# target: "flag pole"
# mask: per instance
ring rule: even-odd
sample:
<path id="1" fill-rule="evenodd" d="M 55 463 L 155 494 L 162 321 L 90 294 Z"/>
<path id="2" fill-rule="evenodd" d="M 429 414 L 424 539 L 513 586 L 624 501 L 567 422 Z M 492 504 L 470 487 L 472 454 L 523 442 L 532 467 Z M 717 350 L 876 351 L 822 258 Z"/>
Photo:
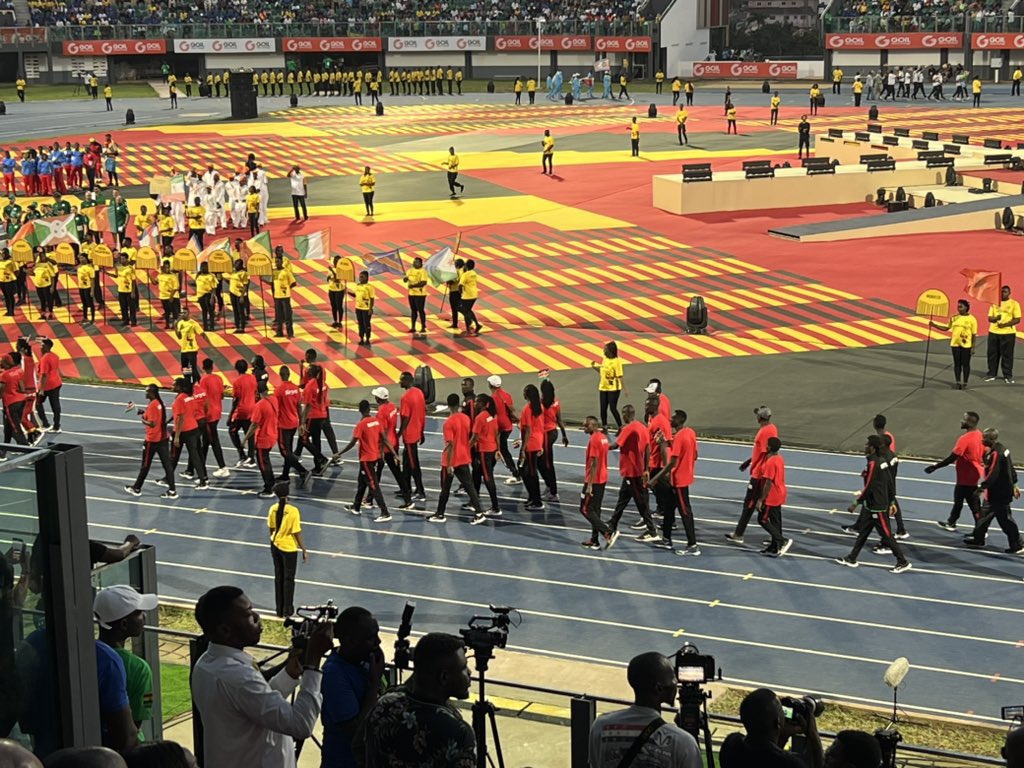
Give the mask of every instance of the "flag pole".
<path id="1" fill-rule="evenodd" d="M 926 343 L 926 349 L 924 361 L 924 367 L 922 375 L 922 381 L 921 388 L 925 388 L 928 361 L 929 357 L 932 322 L 935 315 L 929 314 L 928 333 Z"/>
<path id="2" fill-rule="evenodd" d="M 264 336 L 268 335 L 267 313 L 266 309 L 265 292 L 265 281 L 261 278 L 260 283 L 261 302 L 263 318 L 264 332 Z"/>
<path id="3" fill-rule="evenodd" d="M 147 288 L 149 308 L 148 312 L 149 320 L 149 327 L 152 332 L 154 326 L 153 321 L 153 308 L 152 285 L 151 280 L 147 280 Z"/>
<path id="4" fill-rule="evenodd" d="M 348 325 L 348 317 L 349 313 L 347 304 L 348 300 L 347 281 L 343 281 L 343 346 L 347 355 L 347 349 L 348 333 L 347 329 Z"/>

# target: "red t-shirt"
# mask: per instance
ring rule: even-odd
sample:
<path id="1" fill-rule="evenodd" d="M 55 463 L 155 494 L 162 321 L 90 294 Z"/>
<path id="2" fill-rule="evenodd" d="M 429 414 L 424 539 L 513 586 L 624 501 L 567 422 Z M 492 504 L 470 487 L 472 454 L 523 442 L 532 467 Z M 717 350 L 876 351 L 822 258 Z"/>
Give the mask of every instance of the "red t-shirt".
<path id="1" fill-rule="evenodd" d="M 671 405 L 668 396 L 663 393 L 659 394 L 659 415 L 663 416 L 665 419 L 670 421 L 671 415 Z"/>
<path id="2" fill-rule="evenodd" d="M 643 423 L 635 420 L 623 426 L 617 441 L 619 448 L 619 466 L 621 476 L 625 478 L 637 478 L 642 476 L 646 470 L 645 461 L 645 452 L 650 443 L 648 431 Z"/>
<path id="3" fill-rule="evenodd" d="M 761 469 L 761 464 L 767 451 L 767 442 L 770 437 L 778 437 L 778 432 L 777 427 L 770 423 L 758 429 L 753 446 L 750 469 L 751 477 L 757 479 L 762 478 Z"/>
<path id="4" fill-rule="evenodd" d="M 661 449 L 658 439 L 658 435 L 662 435 L 667 444 L 666 448 L 669 454 L 671 454 L 672 442 L 672 431 L 670 422 L 664 416 L 659 413 L 648 422 L 647 427 L 651 449 L 649 464 L 651 470 L 656 470 L 664 466 L 661 459 Z"/>
<path id="5" fill-rule="evenodd" d="M 57 356 L 54 352 L 50 351 L 42 355 L 39 362 L 38 370 L 42 385 L 42 389 L 46 391 L 54 389 L 62 385 L 62 379 L 59 368 L 59 360 Z"/>
<path id="6" fill-rule="evenodd" d="M 402 435 L 403 440 L 406 445 L 415 444 L 419 442 L 423 435 L 426 415 L 426 406 L 424 394 L 419 388 L 413 386 L 406 390 L 401 399 L 399 412 L 402 419 L 403 430 Z"/>
<path id="7" fill-rule="evenodd" d="M 782 506 L 786 502 L 787 492 L 785 481 L 785 466 L 781 455 L 776 454 L 765 458 L 762 464 L 762 479 L 771 480 L 771 486 L 765 500 L 765 506 L 770 507 Z"/>
<path id="8" fill-rule="evenodd" d="M 984 449 L 981 430 L 975 429 L 967 432 L 958 439 L 954 447 L 953 452 L 957 457 L 955 464 L 956 474 L 956 485 L 978 485 L 983 473 L 982 464 Z"/>
<path id="9" fill-rule="evenodd" d="M 222 415 L 222 404 L 224 393 L 224 382 L 218 375 L 212 374 L 202 376 L 196 388 L 206 392 L 207 407 L 208 411 L 207 416 L 208 421 L 212 423 L 218 421 Z"/>
<path id="10" fill-rule="evenodd" d="M 378 408 L 377 416 L 381 423 L 387 442 L 394 448 L 398 447 L 397 429 L 398 425 L 398 409 L 391 402 L 386 402 L 381 404 Z"/>
<path id="11" fill-rule="evenodd" d="M 198 385 L 193 388 L 192 403 L 194 415 L 197 421 L 205 421 L 207 418 L 206 410 L 207 394 L 204 388 Z"/>
<path id="12" fill-rule="evenodd" d="M 557 420 L 560 413 L 560 403 L 556 398 L 551 406 L 543 409 L 543 419 L 545 432 L 549 432 L 557 429 Z"/>
<path id="13" fill-rule="evenodd" d="M 9 405 L 23 401 L 27 398 L 27 394 L 20 392 L 19 388 L 19 384 L 22 380 L 22 371 L 16 367 L 12 367 L 0 373 L 0 380 L 4 385 L 2 401 L 4 405 Z"/>
<path id="14" fill-rule="evenodd" d="M 360 462 L 374 463 L 380 459 L 382 427 L 381 423 L 377 416 L 370 415 L 361 419 L 354 428 L 353 436 L 358 440 L 359 448 L 359 458 Z"/>
<path id="15" fill-rule="evenodd" d="M 145 411 L 144 418 L 155 425 L 151 427 L 145 426 L 145 438 L 147 442 L 160 442 L 166 438 L 165 409 L 161 403 L 156 400 L 151 400 Z"/>
<path id="16" fill-rule="evenodd" d="M 192 397 L 182 392 L 177 395 L 172 406 L 172 412 L 175 427 L 179 435 L 198 429 L 198 425 L 195 416 L 195 411 Z M 179 429 L 179 419 L 181 419 L 181 424 Z"/>
<path id="17" fill-rule="evenodd" d="M 695 462 L 698 456 L 696 434 L 692 428 L 683 426 L 675 435 L 672 446 L 672 456 L 676 457 L 676 462 L 671 472 L 671 485 L 675 488 L 689 487 L 694 482 L 694 472 Z"/>
<path id="18" fill-rule="evenodd" d="M 34 359 L 29 355 L 22 355 L 21 360 L 22 369 L 21 378 L 26 392 L 35 392 L 37 389 L 36 372 L 36 364 Z"/>
<path id="19" fill-rule="evenodd" d="M 278 427 L 282 430 L 298 429 L 299 423 L 299 404 L 302 392 L 297 385 L 290 381 L 281 383 L 275 390 L 274 395 L 278 408 Z"/>
<path id="20" fill-rule="evenodd" d="M 258 426 L 255 435 L 255 444 L 258 449 L 272 449 L 278 440 L 278 412 L 277 403 L 274 399 L 264 397 L 257 401 L 252 414 L 251 421 Z"/>
<path id="21" fill-rule="evenodd" d="M 608 476 L 607 460 L 609 448 L 609 442 L 606 435 L 600 431 L 596 431 L 591 436 L 587 445 L 585 457 L 585 473 L 584 482 L 589 481 L 594 484 L 607 484 Z M 592 463 L 596 458 L 597 464 L 596 473 L 593 477 L 589 476 Z"/>
<path id="22" fill-rule="evenodd" d="M 528 403 L 523 409 L 519 418 L 519 428 L 521 436 L 525 435 L 528 428 L 530 434 L 525 447 L 528 452 L 536 452 L 542 450 L 545 442 L 545 435 L 543 421 L 543 413 L 538 416 L 534 415 L 530 405 Z"/>
<path id="23" fill-rule="evenodd" d="M 896 451 L 896 441 L 894 437 L 891 432 L 887 431 L 883 433 L 891 439 L 890 449 L 894 454 Z M 883 442 L 884 444 L 884 439 Z"/>
<path id="24" fill-rule="evenodd" d="M 445 443 L 445 448 L 442 452 L 442 467 L 458 467 L 470 464 L 472 459 L 469 445 L 470 431 L 471 427 L 469 417 L 461 412 L 450 414 L 443 426 L 443 436 Z M 452 451 L 449 459 L 448 443 L 452 443 Z"/>
<path id="25" fill-rule="evenodd" d="M 308 420 L 327 418 L 327 414 L 329 398 L 327 384 L 323 385 L 322 390 L 318 385 L 318 381 L 310 379 L 306 384 L 302 396 L 302 403 L 308 407 Z"/>
<path id="26" fill-rule="evenodd" d="M 510 414 L 513 404 L 511 396 L 508 392 L 500 388 L 493 390 L 492 394 L 495 404 L 499 430 L 507 432 L 511 431 L 512 425 Z"/>
<path id="27" fill-rule="evenodd" d="M 233 414 L 235 420 L 251 420 L 252 411 L 256 403 L 256 396 L 257 382 L 255 377 L 249 373 L 237 376 L 232 385 L 233 396 L 236 401 Z"/>
<path id="28" fill-rule="evenodd" d="M 489 453 L 498 451 L 498 423 L 497 418 L 486 411 L 481 411 L 476 417 L 474 421 L 472 431 L 477 437 L 476 449 L 482 453 Z"/>

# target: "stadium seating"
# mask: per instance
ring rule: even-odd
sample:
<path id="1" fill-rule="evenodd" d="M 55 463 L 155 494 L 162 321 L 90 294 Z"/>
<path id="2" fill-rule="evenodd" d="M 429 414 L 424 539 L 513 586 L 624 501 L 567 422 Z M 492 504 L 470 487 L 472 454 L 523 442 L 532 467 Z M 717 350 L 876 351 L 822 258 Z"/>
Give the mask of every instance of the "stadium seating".
<path id="1" fill-rule="evenodd" d="M 977 30 L 995 31 L 1020 25 L 1010 8 L 1013 0 L 976 0 L 970 4 L 949 0 L 833 0 L 825 15 L 825 30 L 857 33 L 880 32 L 945 31 L 963 31 L 963 13 L 970 13 L 972 26 Z"/>

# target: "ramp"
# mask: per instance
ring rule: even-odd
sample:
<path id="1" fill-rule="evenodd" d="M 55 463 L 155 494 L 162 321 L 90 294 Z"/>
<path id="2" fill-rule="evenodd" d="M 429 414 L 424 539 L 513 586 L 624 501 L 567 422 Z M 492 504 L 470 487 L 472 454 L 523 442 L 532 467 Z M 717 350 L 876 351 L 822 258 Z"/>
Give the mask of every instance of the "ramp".
<path id="1" fill-rule="evenodd" d="M 1024 195 L 1004 195 L 965 202 L 928 208 L 917 208 L 888 214 L 881 209 L 874 215 L 851 218 L 769 230 L 769 235 L 801 242 L 822 242 L 907 235 L 994 229 L 1000 226 L 1002 209 L 1009 206 L 1019 217 L 1024 211 Z"/>

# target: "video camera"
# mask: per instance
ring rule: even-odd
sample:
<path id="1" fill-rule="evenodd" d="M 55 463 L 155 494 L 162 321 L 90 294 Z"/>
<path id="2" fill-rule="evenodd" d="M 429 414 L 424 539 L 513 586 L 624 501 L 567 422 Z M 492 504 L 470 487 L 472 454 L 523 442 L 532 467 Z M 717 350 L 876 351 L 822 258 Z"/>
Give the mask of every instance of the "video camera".
<path id="1" fill-rule="evenodd" d="M 417 604 L 412 601 L 407 601 L 404 608 L 394 648 L 394 666 L 399 670 L 409 670 L 412 657 L 412 651 L 409 639 L 412 629 L 412 618 Z"/>
<path id="2" fill-rule="evenodd" d="M 715 679 L 716 675 L 716 663 L 713 656 L 700 654 L 696 646 L 686 642 L 675 654 L 674 659 L 676 678 L 681 685 L 688 686 L 699 686 Z"/>
<path id="3" fill-rule="evenodd" d="M 471 618 L 467 627 L 459 630 L 467 646 L 473 650 L 478 669 L 486 670 L 488 660 L 493 657 L 494 648 L 506 648 L 510 626 L 518 626 L 519 621 L 513 621 L 512 614 L 515 609 L 511 607 L 489 605 L 492 614 L 488 616 L 476 615 Z"/>
<path id="4" fill-rule="evenodd" d="M 802 697 L 784 697 L 780 699 L 786 720 L 792 722 L 798 717 L 800 717 L 806 720 L 812 715 L 816 718 L 821 716 L 825 709 L 824 704 L 820 697 L 813 695 L 806 695 Z"/>
<path id="5" fill-rule="evenodd" d="M 284 626 L 291 629 L 291 640 L 293 648 L 304 650 L 308 639 L 319 626 L 326 623 L 335 621 L 340 613 L 338 607 L 333 600 L 328 600 L 325 604 L 313 606 L 299 606 L 293 615 L 288 617 L 284 621 Z"/>

